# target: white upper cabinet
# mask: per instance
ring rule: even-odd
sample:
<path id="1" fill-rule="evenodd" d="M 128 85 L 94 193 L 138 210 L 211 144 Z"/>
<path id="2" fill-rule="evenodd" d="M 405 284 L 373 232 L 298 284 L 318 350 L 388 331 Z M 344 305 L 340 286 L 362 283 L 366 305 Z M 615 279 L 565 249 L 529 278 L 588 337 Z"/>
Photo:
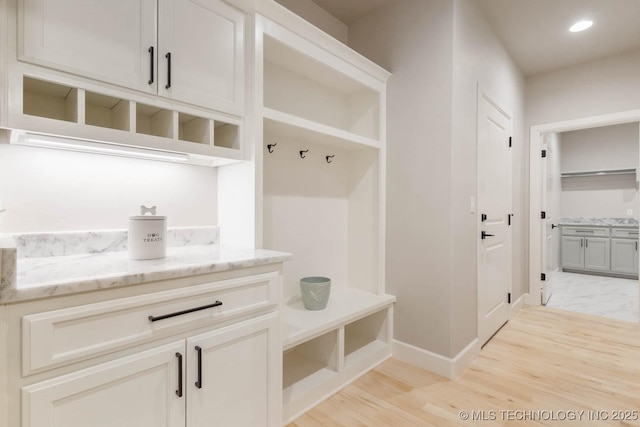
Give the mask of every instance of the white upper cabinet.
<path id="1" fill-rule="evenodd" d="M 219 0 L 20 0 L 18 59 L 101 81 L 174 99 L 202 107 L 221 110 L 238 115 L 242 112 L 244 76 L 244 16 L 242 12 Z"/>
<path id="2" fill-rule="evenodd" d="M 244 35 L 244 15 L 238 10 L 219 0 L 161 0 L 159 12 L 159 41 L 160 51 L 158 75 L 159 79 L 159 93 L 164 96 L 171 97 L 197 105 L 209 107 L 220 107 L 227 111 L 232 111 L 242 105 L 244 82 L 244 62 L 243 57 Z"/>
<path id="3" fill-rule="evenodd" d="M 21 0 L 18 19 L 19 33 L 18 59 L 103 81 L 147 92 L 156 93 L 156 85 L 151 76 L 152 53 L 148 49 L 157 47 L 157 0 Z"/>

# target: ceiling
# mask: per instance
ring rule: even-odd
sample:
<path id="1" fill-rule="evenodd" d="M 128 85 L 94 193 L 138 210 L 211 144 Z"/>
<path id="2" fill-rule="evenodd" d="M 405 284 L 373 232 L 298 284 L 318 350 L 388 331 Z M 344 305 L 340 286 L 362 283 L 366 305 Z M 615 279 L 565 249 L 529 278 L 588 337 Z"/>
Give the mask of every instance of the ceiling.
<path id="1" fill-rule="evenodd" d="M 478 6 L 525 76 L 542 73 L 548 71 L 594 60 L 640 48 L 640 0 L 470 0 Z M 368 14 L 378 8 L 400 0 L 314 0 L 317 4 L 348 25 L 355 20 Z M 595 21 L 592 29 L 579 33 L 568 33 L 568 27 L 580 19 L 589 19 Z"/>

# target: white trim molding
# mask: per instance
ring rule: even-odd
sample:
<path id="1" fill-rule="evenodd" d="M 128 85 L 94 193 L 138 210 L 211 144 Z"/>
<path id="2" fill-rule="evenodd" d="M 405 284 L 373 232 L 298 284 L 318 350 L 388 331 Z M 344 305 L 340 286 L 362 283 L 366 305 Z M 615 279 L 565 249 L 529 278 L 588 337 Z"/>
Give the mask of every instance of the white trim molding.
<path id="1" fill-rule="evenodd" d="M 529 229 L 529 296 L 528 303 L 532 306 L 541 306 L 541 291 L 542 287 L 541 276 L 541 253 L 542 247 L 540 227 L 540 214 L 542 205 L 540 184 L 542 179 L 541 172 L 542 163 L 540 154 L 542 147 L 542 136 L 547 133 L 562 132 L 635 122 L 640 122 L 640 109 L 571 120 L 531 126 L 529 143 L 530 151 L 530 168 L 529 191 L 530 202 Z"/>
<path id="2" fill-rule="evenodd" d="M 511 305 L 510 320 L 521 310 L 524 306 L 529 305 L 529 295 L 530 294 L 526 293 L 521 296 Z"/>
<path id="3" fill-rule="evenodd" d="M 462 373 L 480 352 L 479 340 L 475 339 L 463 349 L 454 358 L 449 358 L 409 344 L 396 340 L 393 343 L 393 357 L 418 367 L 422 368 L 449 379 L 454 379 Z"/>

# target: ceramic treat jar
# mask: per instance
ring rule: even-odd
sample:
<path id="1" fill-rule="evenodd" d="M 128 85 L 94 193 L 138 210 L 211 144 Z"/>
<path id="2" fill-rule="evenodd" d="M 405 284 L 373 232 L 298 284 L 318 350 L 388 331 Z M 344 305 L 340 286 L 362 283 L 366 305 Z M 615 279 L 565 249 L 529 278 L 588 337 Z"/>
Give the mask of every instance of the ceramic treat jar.
<path id="1" fill-rule="evenodd" d="M 166 252 L 167 242 L 166 238 L 167 230 L 166 216 L 156 216 L 156 206 L 149 208 L 141 205 L 141 211 L 139 216 L 129 216 L 128 243 L 129 259 L 136 260 L 145 260 L 162 258 L 166 257 Z M 148 213 L 152 215 L 145 215 Z"/>

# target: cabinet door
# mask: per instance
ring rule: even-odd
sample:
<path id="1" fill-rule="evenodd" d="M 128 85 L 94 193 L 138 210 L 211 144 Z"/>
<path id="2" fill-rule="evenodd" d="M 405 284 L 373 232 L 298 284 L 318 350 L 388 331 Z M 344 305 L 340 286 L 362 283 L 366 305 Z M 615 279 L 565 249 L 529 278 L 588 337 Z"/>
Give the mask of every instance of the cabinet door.
<path id="1" fill-rule="evenodd" d="M 610 270 L 610 238 L 589 238 L 585 238 L 584 247 L 584 265 L 585 269 L 593 270 L 606 271 Z"/>
<path id="2" fill-rule="evenodd" d="M 617 273 L 634 274 L 638 272 L 638 253 L 637 249 L 638 245 L 638 240 L 620 239 L 615 239 L 611 239 L 611 271 Z"/>
<path id="3" fill-rule="evenodd" d="M 582 237 L 563 236 L 561 240 L 561 259 L 563 268 L 584 268 L 584 242 Z"/>
<path id="4" fill-rule="evenodd" d="M 152 46 L 157 47 L 156 38 L 157 8 L 157 0 L 20 0 L 19 29 L 19 59 L 62 70 L 95 79 L 150 92 L 157 92 L 155 83 L 150 84 L 150 66 L 151 56 L 148 50 Z"/>
<path id="5" fill-rule="evenodd" d="M 222 109 L 232 113 L 241 111 L 243 98 L 244 76 L 244 14 L 220 0 L 159 0 L 159 43 L 161 47 L 159 61 L 159 94 L 201 106 Z M 170 74 L 167 54 L 171 55 Z"/>
<path id="6" fill-rule="evenodd" d="M 282 349 L 279 336 L 279 324 L 277 314 L 272 314 L 188 339 L 187 344 L 189 363 L 187 413 L 188 427 L 203 427 L 213 425 L 240 427 L 281 426 L 281 415 Z"/>
<path id="7" fill-rule="evenodd" d="M 184 340 L 123 358 L 26 387 L 22 391 L 22 427 L 171 427 L 184 426 L 185 408 L 185 397 L 178 397 L 179 359 L 175 353 L 184 354 Z"/>

